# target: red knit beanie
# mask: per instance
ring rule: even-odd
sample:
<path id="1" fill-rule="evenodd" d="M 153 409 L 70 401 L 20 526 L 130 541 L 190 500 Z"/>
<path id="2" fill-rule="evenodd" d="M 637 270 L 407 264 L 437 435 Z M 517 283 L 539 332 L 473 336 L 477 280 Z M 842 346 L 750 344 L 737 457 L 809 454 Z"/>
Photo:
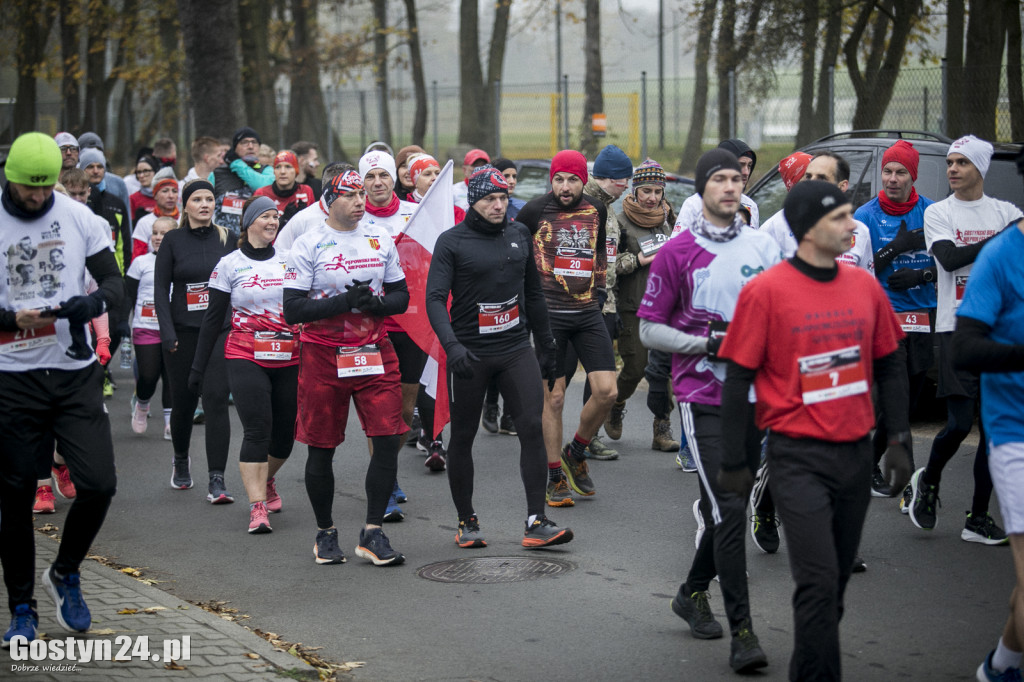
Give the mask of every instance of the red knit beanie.
<path id="1" fill-rule="evenodd" d="M 799 151 L 792 154 L 781 161 L 779 165 L 779 171 L 787 190 L 791 190 L 794 185 L 802 179 L 810 162 L 813 157 L 809 154 Z"/>
<path id="2" fill-rule="evenodd" d="M 555 155 L 552 159 L 550 168 L 549 179 L 553 179 L 556 173 L 561 172 L 565 172 L 573 174 L 580 178 L 585 185 L 588 180 L 587 162 L 585 156 L 577 150 L 562 150 Z"/>
<path id="3" fill-rule="evenodd" d="M 904 166 L 909 172 L 913 181 L 916 181 L 918 173 L 919 154 L 912 144 L 904 140 L 899 140 L 883 154 L 882 161 L 882 167 L 891 162 L 895 162 Z"/>
<path id="4" fill-rule="evenodd" d="M 299 165 L 296 154 L 290 150 L 282 150 L 276 154 L 273 160 L 273 167 L 276 168 L 278 164 L 285 163 L 290 164 L 295 171 L 299 170 Z"/>

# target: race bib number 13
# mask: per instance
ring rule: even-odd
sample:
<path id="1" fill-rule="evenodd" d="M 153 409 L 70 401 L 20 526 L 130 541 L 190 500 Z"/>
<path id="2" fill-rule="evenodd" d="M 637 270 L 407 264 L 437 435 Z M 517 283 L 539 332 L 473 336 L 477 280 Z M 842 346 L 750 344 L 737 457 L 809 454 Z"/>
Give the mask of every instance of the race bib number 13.
<path id="1" fill-rule="evenodd" d="M 292 334 L 287 332 L 257 331 L 254 335 L 254 360 L 292 360 L 294 345 L 294 339 Z"/>
<path id="2" fill-rule="evenodd" d="M 861 362 L 861 354 L 859 345 L 815 355 L 798 358 L 798 363 L 803 403 L 807 405 L 838 399 L 844 397 L 866 393 L 868 389 L 867 377 Z"/>

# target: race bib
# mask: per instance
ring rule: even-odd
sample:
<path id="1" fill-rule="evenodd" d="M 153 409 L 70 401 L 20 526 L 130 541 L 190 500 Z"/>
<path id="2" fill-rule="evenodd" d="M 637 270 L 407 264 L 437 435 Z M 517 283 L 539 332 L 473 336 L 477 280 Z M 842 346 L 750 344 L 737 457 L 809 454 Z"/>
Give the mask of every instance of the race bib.
<path id="1" fill-rule="evenodd" d="M 379 348 L 374 344 L 357 347 L 337 347 L 336 354 L 337 376 L 341 378 L 385 374 L 383 360 Z"/>
<path id="2" fill-rule="evenodd" d="M 806 357 L 798 358 L 798 363 L 803 403 L 809 405 L 868 392 L 868 384 L 866 374 L 861 362 L 861 354 L 859 345 Z"/>
<path id="3" fill-rule="evenodd" d="M 660 234 L 655 234 L 650 237 L 639 242 L 642 254 L 648 257 L 653 256 L 669 239 L 668 235 Z"/>
<path id="4" fill-rule="evenodd" d="M 606 255 L 609 266 L 613 265 L 617 256 L 617 239 L 613 237 L 606 237 Z"/>
<path id="5" fill-rule="evenodd" d="M 55 325 L 51 324 L 42 328 L 0 332 L 0 354 L 12 353 L 36 348 L 57 343 Z"/>
<path id="6" fill-rule="evenodd" d="M 903 312 L 901 313 L 896 313 L 901 329 L 907 333 L 930 333 L 930 314 L 926 312 Z"/>
<path id="7" fill-rule="evenodd" d="M 968 275 L 955 276 L 955 306 L 959 307 L 962 302 L 968 281 Z"/>
<path id="8" fill-rule="evenodd" d="M 242 216 L 242 209 L 245 202 L 243 198 L 229 194 L 224 196 L 222 202 L 222 212 L 228 214 L 237 215 Z"/>
<path id="9" fill-rule="evenodd" d="M 209 303 L 209 297 L 208 282 L 202 283 L 190 283 L 186 284 L 186 305 L 188 311 L 196 311 L 207 310 Z"/>
<path id="10" fill-rule="evenodd" d="M 286 332 L 258 331 L 254 333 L 254 360 L 291 360 L 293 356 L 294 344 L 294 338 L 292 333 Z"/>
<path id="11" fill-rule="evenodd" d="M 592 275 L 593 269 L 593 250 L 586 248 L 557 248 L 554 266 L 554 275 L 559 276 L 589 279 Z"/>
<path id="12" fill-rule="evenodd" d="M 518 295 L 503 303 L 478 303 L 479 309 L 478 318 L 480 334 L 488 334 L 497 333 L 517 326 L 519 321 Z"/>
<path id="13" fill-rule="evenodd" d="M 145 319 L 154 320 L 158 319 L 155 307 L 155 301 L 143 301 L 141 309 L 141 317 Z"/>

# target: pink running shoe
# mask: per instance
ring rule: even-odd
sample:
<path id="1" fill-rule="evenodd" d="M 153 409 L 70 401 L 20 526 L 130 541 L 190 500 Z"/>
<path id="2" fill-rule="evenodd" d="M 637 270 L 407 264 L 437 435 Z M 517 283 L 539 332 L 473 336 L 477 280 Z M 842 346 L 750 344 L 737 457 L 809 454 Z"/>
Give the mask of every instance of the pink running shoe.
<path id="1" fill-rule="evenodd" d="M 267 480 L 266 489 L 266 510 L 270 513 L 279 513 L 282 509 L 282 500 L 276 489 L 275 478 L 271 478 Z"/>
<path id="2" fill-rule="evenodd" d="M 138 434 L 142 434 L 146 431 L 150 408 L 148 404 L 144 407 L 140 403 L 136 403 L 133 413 L 131 423 L 132 430 Z"/>
<path id="3" fill-rule="evenodd" d="M 55 513 L 55 498 L 53 494 L 51 486 L 40 486 L 37 490 L 33 507 L 33 513 L 40 514 L 50 514 Z"/>
<path id="4" fill-rule="evenodd" d="M 58 465 L 52 467 L 51 471 L 56 484 L 57 490 L 62 497 L 66 499 L 74 499 L 76 496 L 76 488 L 71 480 L 69 471 L 66 465 Z"/>
<path id="5" fill-rule="evenodd" d="M 267 506 L 263 501 L 252 504 L 250 511 L 250 520 L 248 530 L 249 534 L 261 534 L 273 532 L 269 522 Z"/>

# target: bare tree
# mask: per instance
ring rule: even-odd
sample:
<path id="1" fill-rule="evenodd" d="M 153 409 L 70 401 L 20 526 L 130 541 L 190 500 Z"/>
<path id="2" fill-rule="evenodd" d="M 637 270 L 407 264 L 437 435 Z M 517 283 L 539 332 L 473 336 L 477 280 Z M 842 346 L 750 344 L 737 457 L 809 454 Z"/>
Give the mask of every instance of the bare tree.
<path id="1" fill-rule="evenodd" d="M 21 3 L 17 11 L 17 24 L 18 28 L 16 54 L 16 61 L 18 78 L 17 83 L 16 102 L 14 107 L 12 139 L 18 134 L 33 130 L 36 126 L 36 111 L 37 101 L 36 88 L 37 72 L 42 66 L 46 58 L 46 48 L 47 38 L 55 18 L 57 6 L 52 0 L 38 3 Z"/>
<path id="2" fill-rule="evenodd" d="M 821 58 L 818 76 L 818 88 L 817 101 L 814 116 L 813 139 L 826 135 L 829 131 L 829 111 L 832 97 L 830 71 L 834 71 L 840 48 L 843 12 L 843 0 L 827 0 L 826 26 L 825 35 L 821 50 Z"/>
<path id="3" fill-rule="evenodd" d="M 132 40 L 138 30 L 138 22 L 140 11 L 140 0 L 124 0 L 120 7 L 116 7 L 110 2 L 105 0 L 101 2 L 91 2 L 87 14 L 87 37 L 89 46 L 86 59 L 86 84 L 83 129 L 95 131 L 102 139 L 108 136 L 108 113 L 110 97 L 121 76 L 127 62 Z M 113 63 L 108 70 L 106 59 L 108 41 L 114 41 L 116 45 Z"/>
<path id="4" fill-rule="evenodd" d="M 387 34 L 388 30 L 386 0 L 373 0 L 374 20 L 374 74 L 378 103 L 380 122 L 379 138 L 390 144 L 393 140 L 389 108 L 389 99 L 387 69 Z"/>
<path id="5" fill-rule="evenodd" d="M 1004 3 L 981 0 L 971 0 L 967 30 L 966 53 L 964 63 L 965 82 L 971 83 L 970 96 L 961 103 L 964 132 L 970 132 L 984 139 L 996 139 L 996 123 L 995 116 L 998 97 L 1006 26 L 1003 22 Z"/>
<path id="6" fill-rule="evenodd" d="M 717 5 L 717 0 L 700 0 L 699 7 L 698 33 L 695 56 L 695 81 L 690 124 L 686 142 L 677 171 L 683 173 L 694 170 L 701 152 L 706 120 L 709 80 L 708 72 Z"/>
<path id="7" fill-rule="evenodd" d="M 813 105 L 815 78 L 815 62 L 818 46 L 819 12 L 819 0 L 803 0 L 801 36 L 801 79 L 798 115 L 798 130 L 796 138 L 796 146 L 802 146 L 816 137 L 814 129 L 814 109 Z"/>
<path id="8" fill-rule="evenodd" d="M 81 111 L 79 82 L 81 78 L 81 65 L 79 55 L 79 26 L 82 21 L 82 0 L 59 0 L 59 16 L 62 69 L 61 103 L 62 107 L 61 120 L 61 127 L 76 134 L 80 133 Z"/>
<path id="9" fill-rule="evenodd" d="M 946 62 L 947 91 L 948 95 L 946 104 L 947 118 L 945 125 L 947 135 L 955 138 L 961 136 L 963 129 L 963 121 L 961 115 L 961 94 L 963 90 L 963 62 L 965 11 L 965 0 L 947 0 L 947 12 L 945 56 Z"/>
<path id="10" fill-rule="evenodd" d="M 291 12 L 294 25 L 291 49 L 290 97 L 292 104 L 289 108 L 286 136 L 289 140 L 303 139 L 317 141 L 328 139 L 327 111 L 320 85 L 320 75 L 321 65 L 318 46 L 318 0 L 291 0 Z M 337 137 L 335 137 L 335 160 L 347 160 L 347 156 Z"/>
<path id="11" fill-rule="evenodd" d="M 461 0 L 460 9 L 459 50 L 460 72 L 460 97 L 459 142 L 482 147 L 490 147 L 494 138 L 494 84 L 501 76 L 507 38 L 511 0 L 496 0 L 494 20 L 489 47 L 486 82 L 484 79 L 479 50 L 479 22 L 477 0 Z"/>
<path id="12" fill-rule="evenodd" d="M 415 95 L 415 110 L 412 131 L 412 144 L 423 146 L 426 134 L 428 110 L 425 80 L 417 17 L 416 12 L 415 0 L 404 0 L 406 8 L 408 37 L 407 41 L 410 55 L 410 66 Z"/>
<path id="13" fill-rule="evenodd" d="M 264 0 L 239 0 L 240 37 L 242 56 L 242 92 L 247 114 L 246 124 L 251 126 L 267 139 L 276 138 L 278 133 L 278 115 L 274 85 L 277 71 L 272 61 L 269 33 L 271 21 L 272 5 Z M 282 140 L 277 140 L 278 147 L 286 143 Z"/>
<path id="14" fill-rule="evenodd" d="M 765 4 L 765 0 L 749 0 L 739 7 L 737 0 L 721 0 L 718 33 L 716 44 L 716 76 L 718 80 L 719 96 L 718 102 L 719 114 L 719 138 L 724 139 L 730 137 L 730 103 L 728 94 L 729 73 L 737 75 L 742 65 L 755 52 L 750 49 L 758 33 L 758 27 Z M 736 29 L 738 24 L 743 20 L 740 10 L 746 11 L 746 17 L 742 31 L 737 36 Z"/>
<path id="15" fill-rule="evenodd" d="M 178 8 L 185 52 L 186 69 L 196 126 L 196 135 L 211 135 L 217 137 L 230 137 L 241 121 L 245 120 L 244 104 L 241 87 L 241 74 L 238 56 L 239 30 L 238 5 L 234 2 L 209 2 L 205 0 L 178 0 Z"/>
<path id="16" fill-rule="evenodd" d="M 580 149 L 589 158 L 593 159 L 597 152 L 598 138 L 593 134 L 592 119 L 594 114 L 603 112 L 603 81 L 601 53 L 600 0 L 586 0 L 585 17 L 585 88 L 584 107 L 580 130 Z"/>
<path id="17" fill-rule="evenodd" d="M 1007 28 L 1007 74 L 1009 105 L 1011 120 L 1011 136 L 1013 140 L 1024 140 L 1024 74 L 1022 74 L 1022 42 L 1021 9 L 1020 0 L 1004 0 L 1004 23 Z"/>

